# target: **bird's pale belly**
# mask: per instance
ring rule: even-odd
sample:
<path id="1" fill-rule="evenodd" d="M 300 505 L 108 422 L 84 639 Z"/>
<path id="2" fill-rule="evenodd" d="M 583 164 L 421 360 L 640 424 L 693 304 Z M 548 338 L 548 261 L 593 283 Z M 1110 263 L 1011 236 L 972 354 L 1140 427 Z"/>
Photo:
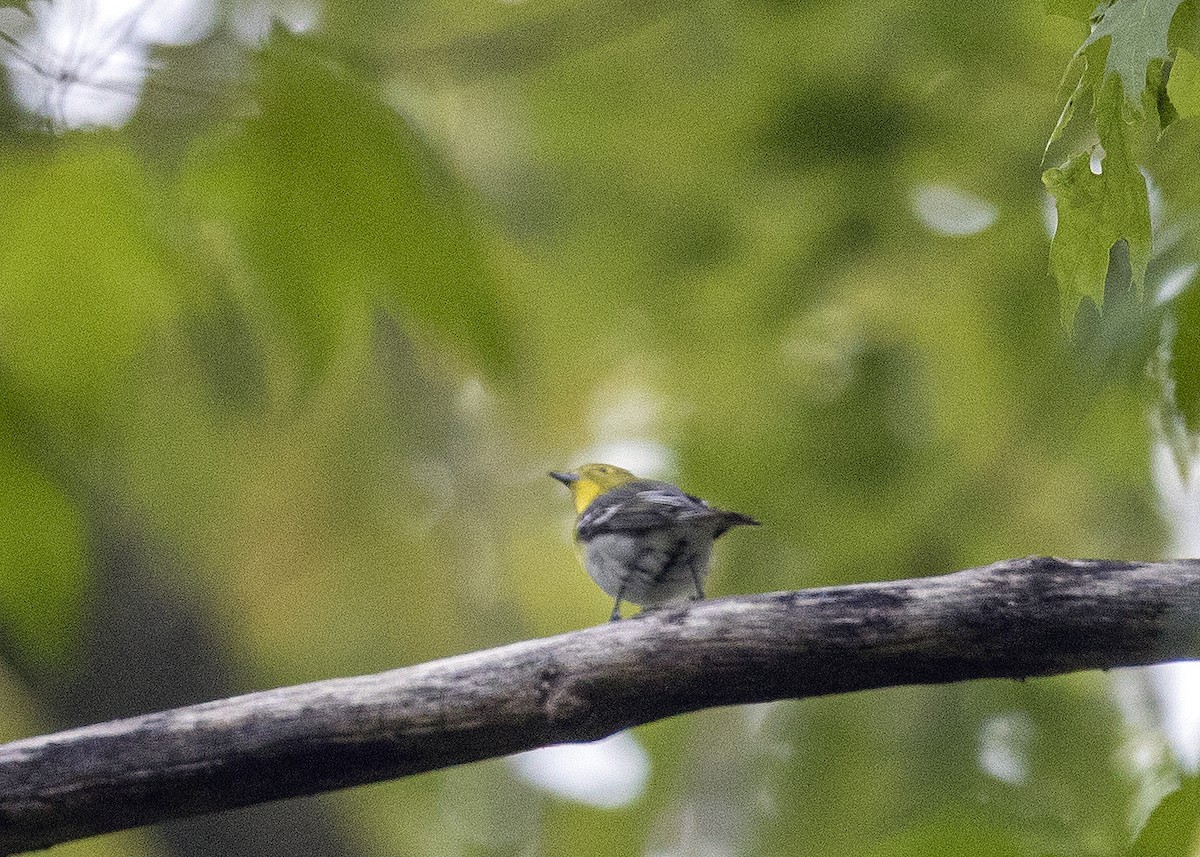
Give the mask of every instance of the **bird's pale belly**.
<path id="1" fill-rule="evenodd" d="M 609 596 L 644 606 L 697 597 L 697 581 L 702 583 L 707 573 L 713 540 L 710 535 L 680 528 L 656 530 L 638 534 L 612 533 L 598 535 L 580 546 L 584 565 L 591 577 Z"/>

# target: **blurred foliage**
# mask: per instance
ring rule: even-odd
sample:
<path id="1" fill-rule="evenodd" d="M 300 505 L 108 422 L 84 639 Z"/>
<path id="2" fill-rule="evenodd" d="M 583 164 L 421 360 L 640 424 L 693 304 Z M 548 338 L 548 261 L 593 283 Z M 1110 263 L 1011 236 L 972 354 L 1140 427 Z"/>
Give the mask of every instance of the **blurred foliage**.
<path id="1" fill-rule="evenodd" d="M 102 65 L 80 48 L 53 62 L 32 56 L 31 32 L 61 7 L 85 19 L 104 5 L 30 6 L 5 54 L 14 96 L 0 120 L 0 643 L 7 665 L 0 725 L 11 737 L 70 720 L 47 690 L 81 668 L 148 671 L 137 658 L 85 659 L 79 648 L 106 646 L 98 605 L 122 563 L 157 575 L 119 635 L 175 669 L 232 655 L 210 687 L 270 686 L 387 668 L 603 621 L 609 606 L 572 557 L 567 502 L 545 471 L 601 458 L 668 478 L 766 525 L 721 541 L 712 595 L 935 574 L 1027 553 L 1155 558 L 1185 543 L 1151 474 L 1165 447 L 1188 469 L 1200 420 L 1200 304 L 1196 295 L 1200 54 L 1196 2 L 1118 0 L 1093 17 L 1092 3 L 915 4 L 630 2 L 450 3 L 446 1 L 177 4 L 170 15 L 208 17 L 171 39 L 136 36 L 159 0 L 109 26 L 100 53 L 141 50 L 146 77 L 101 84 Z M 346 792 L 330 798 L 348 839 L 367 854 L 1047 854 L 1194 853 L 1195 808 L 1151 686 L 1120 673 L 887 691 L 688 715 L 636 730 L 652 770 L 645 794 L 621 809 L 602 809 L 543 792 L 501 760 Z M 188 609 L 223 635 L 208 658 L 194 659 L 145 625 Z M 109 130 L 78 128 L 72 110 L 117 91 L 138 96 L 136 111 Z M 66 854 L 167 854 L 164 842 L 138 834 L 73 844 Z M 132 693 L 112 707 L 135 711 L 151 697 Z M 48 88 L 28 95 L 31 68 Z"/>
<path id="2" fill-rule="evenodd" d="M 1128 853 L 1132 857 L 1186 857 L 1194 853 L 1200 833 L 1200 788 L 1198 779 L 1194 776 L 1185 778 L 1178 788 L 1166 796 L 1155 809 L 1141 830 Z"/>
<path id="3" fill-rule="evenodd" d="M 6 513 L 0 517 L 0 566 L 6 573 L 0 577 L 0 627 L 4 636 L 13 638 L 41 670 L 73 671 L 71 656 L 75 653 L 82 603 L 89 593 L 84 560 L 83 528 L 78 511 L 64 492 L 18 449 L 12 437 L 0 434 L 0 492 Z"/>

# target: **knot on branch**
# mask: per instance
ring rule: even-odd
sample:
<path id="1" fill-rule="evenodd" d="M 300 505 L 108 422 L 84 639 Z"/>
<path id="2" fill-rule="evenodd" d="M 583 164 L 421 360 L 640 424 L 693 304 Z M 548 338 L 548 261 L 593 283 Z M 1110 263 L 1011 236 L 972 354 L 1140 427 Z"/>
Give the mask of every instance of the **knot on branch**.
<path id="1" fill-rule="evenodd" d="M 570 676 L 564 676 L 557 666 L 549 666 L 543 670 L 539 678 L 539 703 L 548 724 L 555 732 L 564 732 L 576 736 L 591 731 L 595 717 L 595 705 L 586 683 Z"/>

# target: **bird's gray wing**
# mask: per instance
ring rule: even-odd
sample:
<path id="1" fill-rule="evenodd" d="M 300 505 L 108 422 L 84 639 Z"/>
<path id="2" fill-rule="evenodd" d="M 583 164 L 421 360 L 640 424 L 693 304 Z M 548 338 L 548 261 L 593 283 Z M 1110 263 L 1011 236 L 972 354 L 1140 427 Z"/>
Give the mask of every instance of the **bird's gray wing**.
<path id="1" fill-rule="evenodd" d="M 600 534 L 613 532 L 634 533 L 670 526 L 677 523 L 711 517 L 716 513 L 707 503 L 666 483 L 635 482 L 612 490 L 602 495 L 585 510 L 578 521 L 577 532 L 580 539 L 586 540 Z"/>

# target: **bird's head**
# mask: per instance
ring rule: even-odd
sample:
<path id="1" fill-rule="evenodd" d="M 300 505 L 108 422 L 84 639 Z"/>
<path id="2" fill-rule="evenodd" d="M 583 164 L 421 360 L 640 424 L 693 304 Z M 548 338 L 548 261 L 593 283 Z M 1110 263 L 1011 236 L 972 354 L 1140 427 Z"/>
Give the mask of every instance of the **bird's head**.
<path id="1" fill-rule="evenodd" d="M 551 472 L 550 476 L 564 484 L 570 489 L 577 513 L 581 513 L 597 497 L 606 492 L 636 479 L 635 475 L 624 469 L 608 464 L 591 463 L 580 466 L 575 472 Z"/>

